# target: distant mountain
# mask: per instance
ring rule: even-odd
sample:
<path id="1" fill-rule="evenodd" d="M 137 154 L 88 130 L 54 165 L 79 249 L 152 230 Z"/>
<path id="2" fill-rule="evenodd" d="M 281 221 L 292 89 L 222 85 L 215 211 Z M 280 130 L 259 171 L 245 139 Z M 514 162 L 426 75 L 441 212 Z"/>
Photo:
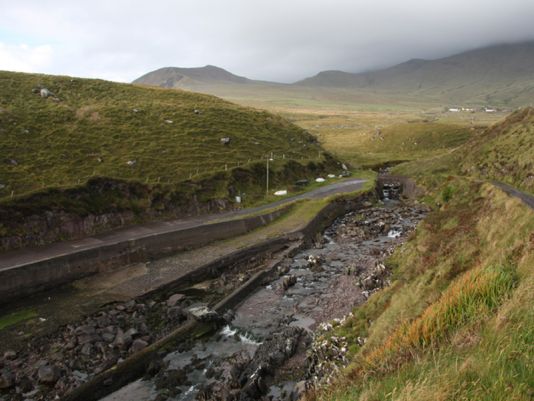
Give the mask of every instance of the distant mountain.
<path id="1" fill-rule="evenodd" d="M 202 67 L 192 68 L 166 67 L 148 73 L 133 81 L 133 83 L 170 88 L 190 88 L 203 85 L 228 84 L 234 85 L 237 84 L 250 84 L 261 83 L 261 81 L 256 81 L 240 76 L 233 74 L 222 68 L 210 65 Z"/>
<path id="2" fill-rule="evenodd" d="M 323 71 L 313 77 L 295 83 L 300 86 L 371 90 L 394 92 L 430 94 L 451 99 L 476 99 L 490 102 L 494 100 L 501 104 L 519 97 L 527 101 L 530 96 L 530 103 L 534 92 L 534 41 L 521 43 L 497 45 L 474 50 L 435 60 L 414 59 L 386 69 L 360 73 L 350 73 L 339 71 Z"/>
<path id="3" fill-rule="evenodd" d="M 236 96 L 240 99 L 268 96 L 272 98 L 290 98 L 294 95 L 329 99 L 342 94 L 346 98 L 356 94 L 359 100 L 364 98 L 377 99 L 383 98 L 385 102 L 407 99 L 424 103 L 451 104 L 465 103 L 515 107 L 519 106 L 532 105 L 534 98 L 534 41 L 520 43 L 496 45 L 469 51 L 436 60 L 415 59 L 381 70 L 358 73 L 338 71 L 323 71 L 314 76 L 289 85 L 270 82 L 253 80 L 233 74 L 221 68 L 209 65 L 201 68 L 182 68 L 168 67 L 151 72 L 135 80 L 134 83 L 171 88 L 185 88 L 229 98 Z"/>

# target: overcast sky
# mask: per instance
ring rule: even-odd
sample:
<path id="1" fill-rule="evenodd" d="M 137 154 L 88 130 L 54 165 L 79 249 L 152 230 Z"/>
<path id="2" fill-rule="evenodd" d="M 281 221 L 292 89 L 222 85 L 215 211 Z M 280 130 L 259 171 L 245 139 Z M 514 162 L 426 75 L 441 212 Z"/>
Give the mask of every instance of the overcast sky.
<path id="1" fill-rule="evenodd" d="M 38 72 L 100 78 L 128 82 L 149 71 L 166 66 L 192 67 L 213 64 L 250 78 L 291 82 L 327 69 L 336 69 L 354 72 L 391 65 L 412 58 L 436 58 L 464 50 L 496 43 L 534 39 L 534 0 L 173 0 L 86 0 L 0 0 L 0 70 Z"/>

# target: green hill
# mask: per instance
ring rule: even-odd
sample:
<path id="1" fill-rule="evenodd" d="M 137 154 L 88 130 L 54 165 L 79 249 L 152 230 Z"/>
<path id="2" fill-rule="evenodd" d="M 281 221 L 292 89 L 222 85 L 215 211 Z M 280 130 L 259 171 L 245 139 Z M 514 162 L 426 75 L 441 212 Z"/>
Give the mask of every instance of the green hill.
<path id="1" fill-rule="evenodd" d="M 501 121 L 475 134 L 464 144 L 448 151 L 434 156 L 403 164 L 395 168 L 396 173 L 420 178 L 431 186 L 434 182 L 439 181 L 439 175 L 444 175 L 452 174 L 476 177 L 480 179 L 501 181 L 527 192 L 534 193 L 534 108 L 528 107 L 514 112 Z"/>
<path id="2" fill-rule="evenodd" d="M 338 168 L 336 164 L 306 131 L 273 114 L 236 105 L 209 95 L 76 78 L 6 72 L 0 72 L 0 224 L 0 234 L 11 233 L 32 215 L 42 216 L 48 210 L 75 215 L 98 215 L 120 211 L 142 214 L 146 212 L 190 214 L 214 209 L 208 202 L 223 201 L 217 208 L 229 208 L 228 201 L 240 192 L 247 192 L 247 203 L 264 196 L 265 158 L 272 155 L 274 160 L 271 164 L 273 185 L 293 182 L 297 179 L 311 176 L 326 166 Z M 40 94 L 40 88 L 45 88 L 54 94 L 44 99 Z M 222 143 L 221 138 L 229 138 L 229 143 Z"/>
<path id="3" fill-rule="evenodd" d="M 464 174 L 473 174 L 481 177 L 499 180 L 510 184 L 528 192 L 534 193 L 534 108 L 525 108 L 514 113 L 501 122 L 489 128 L 481 135 L 476 137 L 466 145 L 463 161 L 460 168 Z"/>

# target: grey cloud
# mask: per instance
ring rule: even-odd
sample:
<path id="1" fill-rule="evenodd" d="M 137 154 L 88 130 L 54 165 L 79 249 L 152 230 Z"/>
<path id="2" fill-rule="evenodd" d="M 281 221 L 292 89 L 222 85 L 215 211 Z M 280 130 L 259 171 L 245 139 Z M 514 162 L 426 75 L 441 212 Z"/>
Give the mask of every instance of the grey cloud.
<path id="1" fill-rule="evenodd" d="M 349 0 L 191 0 L 113 1 L 19 0 L 15 1 L 0 0 L 0 42 L 31 38 L 35 45 L 51 45 L 54 56 L 43 72 L 96 77 L 128 81 L 150 70 L 165 66 L 197 66 L 213 64 L 252 78 L 290 82 L 316 73 L 325 69 L 338 69 L 355 72 L 389 65 L 413 58 L 434 58 L 489 44 L 522 40 L 534 38 L 534 2 L 530 0 L 433 0 L 377 0 L 373 1 Z"/>

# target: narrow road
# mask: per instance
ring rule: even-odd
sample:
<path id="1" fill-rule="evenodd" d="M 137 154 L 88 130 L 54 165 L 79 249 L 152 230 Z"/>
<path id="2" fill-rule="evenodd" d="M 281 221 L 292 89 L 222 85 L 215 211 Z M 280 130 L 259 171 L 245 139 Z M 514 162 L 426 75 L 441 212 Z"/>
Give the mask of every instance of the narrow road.
<path id="1" fill-rule="evenodd" d="M 509 195 L 520 199 L 528 206 L 532 209 L 534 209 L 534 196 L 530 194 L 521 191 L 510 185 L 500 182 L 496 181 L 492 181 L 493 184 L 501 189 Z"/>
<path id="2" fill-rule="evenodd" d="M 114 244 L 157 234 L 182 230 L 228 220 L 232 220 L 238 217 L 257 213 L 303 199 L 320 199 L 334 194 L 349 193 L 361 189 L 366 180 L 356 179 L 349 179 L 318 188 L 314 190 L 297 195 L 285 198 L 275 202 L 257 207 L 222 213 L 168 221 L 150 223 L 128 227 L 77 240 L 67 241 L 39 247 L 26 248 L 19 250 L 11 251 L 0 254 L 0 271 L 10 269 L 29 264 L 90 249 L 102 247 L 110 244 Z"/>

